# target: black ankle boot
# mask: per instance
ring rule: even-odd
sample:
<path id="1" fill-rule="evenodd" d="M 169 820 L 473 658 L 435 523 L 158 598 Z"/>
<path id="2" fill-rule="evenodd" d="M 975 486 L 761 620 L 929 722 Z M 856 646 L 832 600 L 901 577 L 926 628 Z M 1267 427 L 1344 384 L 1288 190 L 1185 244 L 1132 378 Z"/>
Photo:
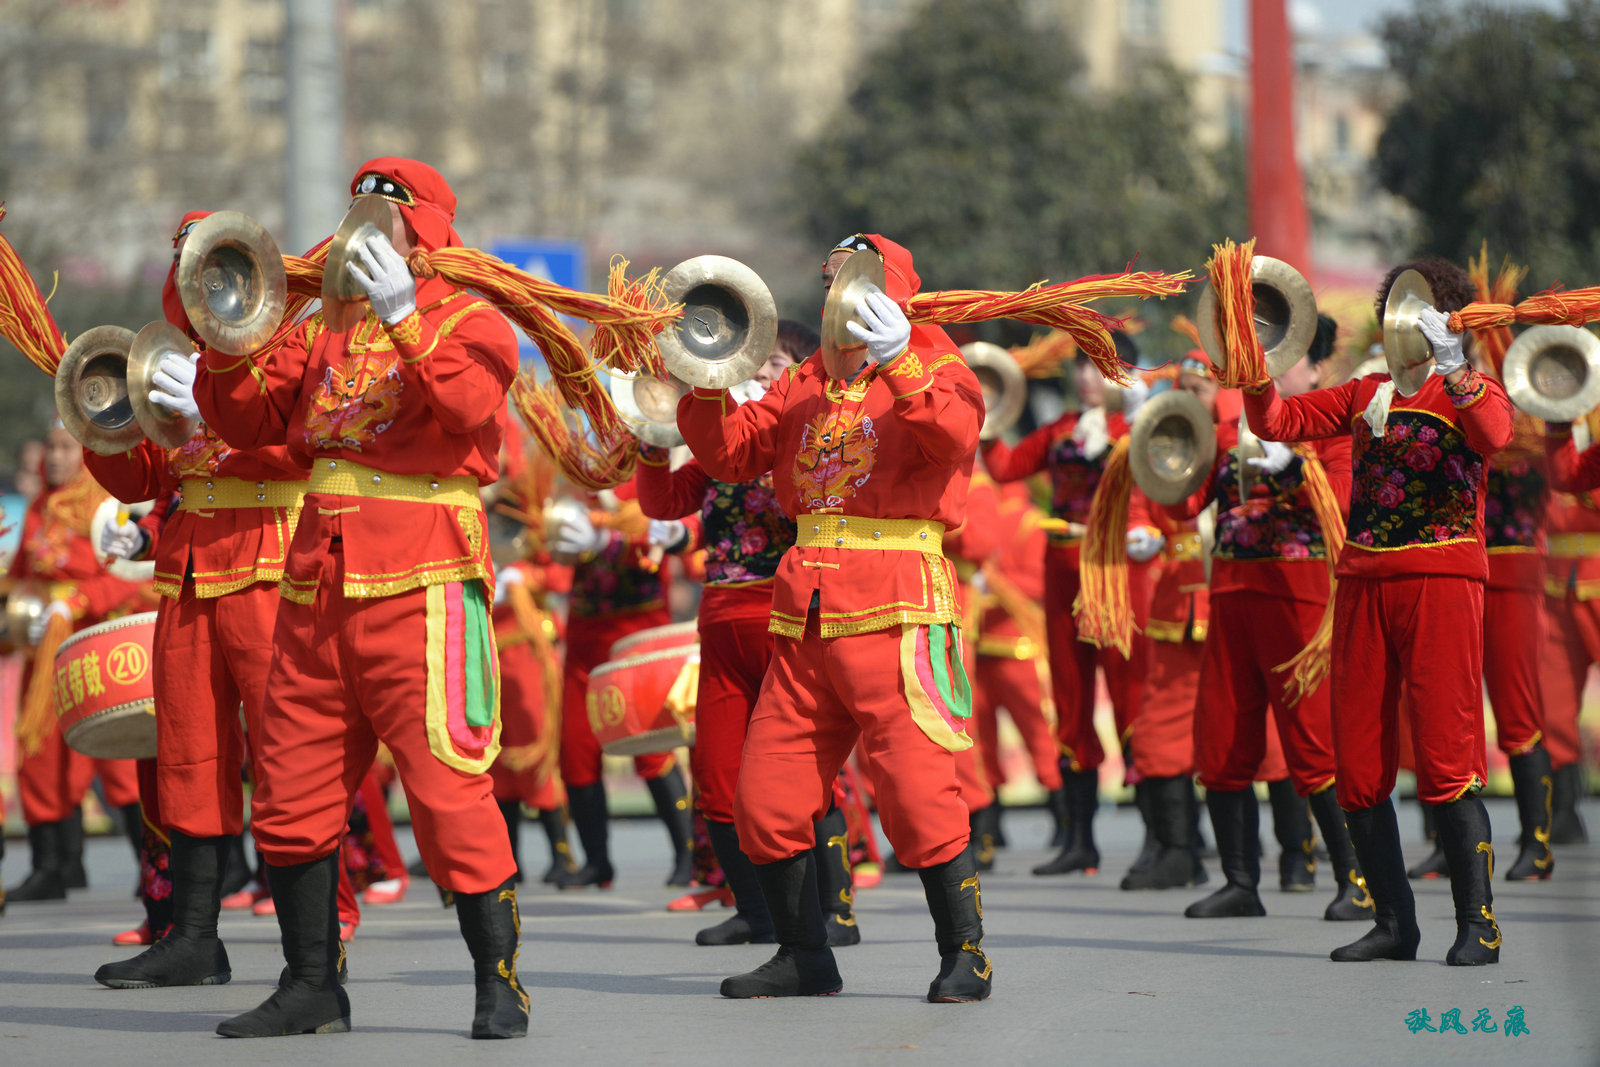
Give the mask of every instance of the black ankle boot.
<path id="1" fill-rule="evenodd" d="M 1566 845 L 1588 843 L 1588 837 L 1584 823 L 1578 810 L 1578 801 L 1585 791 L 1583 769 L 1580 763 L 1572 763 L 1553 772 L 1551 835 L 1550 840 L 1552 844 Z"/>
<path id="2" fill-rule="evenodd" d="M 992 802 L 988 805 L 975 811 L 969 811 L 969 837 L 974 853 L 975 862 L 979 871 L 988 871 L 993 868 L 996 849 L 995 835 L 993 829 L 994 817 L 998 807 L 997 802 Z"/>
<path id="3" fill-rule="evenodd" d="M 1541 745 L 1536 745 L 1528 753 L 1508 757 L 1520 821 L 1519 854 L 1505 876 L 1508 881 L 1548 880 L 1554 872 L 1554 858 L 1549 846 L 1553 813 L 1553 778 L 1548 751 Z"/>
<path id="4" fill-rule="evenodd" d="M 1330 862 L 1338 887 L 1336 898 L 1325 908 L 1324 919 L 1328 921 L 1347 921 L 1374 920 L 1375 905 L 1368 889 L 1346 825 L 1344 812 L 1339 808 L 1334 789 L 1329 787 L 1309 796 L 1310 807 L 1327 847 Z"/>
<path id="5" fill-rule="evenodd" d="M 1418 804 L 1422 812 L 1424 836 L 1432 845 L 1432 850 L 1425 858 L 1407 869 L 1406 873 L 1408 878 L 1416 880 L 1435 879 L 1447 876 L 1447 864 L 1444 852 L 1440 844 L 1436 828 L 1434 806 L 1418 800 Z"/>
<path id="6" fill-rule="evenodd" d="M 216 934 L 221 896 L 221 873 L 226 864 L 229 837 L 196 839 L 175 831 L 171 832 L 172 926 L 170 932 L 135 958 L 101 966 L 93 976 L 98 983 L 114 988 L 149 988 L 170 986 L 221 985 L 232 979 L 226 948 Z"/>
<path id="7" fill-rule="evenodd" d="M 557 884 L 561 876 L 576 870 L 568 840 L 567 821 L 564 811 L 558 808 L 538 811 L 539 823 L 546 836 L 551 859 L 549 866 L 541 877 L 541 884 Z"/>
<path id="8" fill-rule="evenodd" d="M 998 791 L 996 791 L 993 803 L 993 812 L 990 819 L 990 829 L 992 834 L 994 848 L 998 850 L 1009 848 L 1009 843 L 1003 825 L 1005 807 L 1001 802 Z"/>
<path id="9" fill-rule="evenodd" d="M 523 820 L 521 802 L 517 800 L 497 800 L 496 802 L 505 824 L 516 870 L 513 880 L 516 884 L 522 884 L 525 878 L 520 858 L 520 827 Z"/>
<path id="10" fill-rule="evenodd" d="M 693 814 L 684 779 L 680 770 L 674 765 L 667 773 L 646 783 L 658 815 L 668 832 L 674 854 L 674 865 L 664 885 L 676 887 L 690 886 L 695 879 Z"/>
<path id="11" fill-rule="evenodd" d="M 317 861 L 285 866 L 267 866 L 267 875 L 276 908 L 289 975 L 258 1008 L 220 1023 L 216 1032 L 224 1037 L 262 1037 L 309 1033 L 344 1033 L 350 1030 L 350 1003 L 336 976 L 344 950 L 339 938 L 337 904 L 339 851 L 335 851 Z"/>
<path id="12" fill-rule="evenodd" d="M 1374 928 L 1357 941 L 1333 950 L 1329 959 L 1340 962 L 1380 960 L 1415 960 L 1421 933 L 1416 921 L 1415 900 L 1405 872 L 1397 818 L 1393 804 L 1386 799 L 1372 807 L 1345 812 L 1345 822 L 1370 894 L 1374 901 Z"/>
<path id="13" fill-rule="evenodd" d="M 829 947 L 844 947 L 859 944 L 861 938 L 853 908 L 853 886 L 846 819 L 842 810 L 834 805 L 824 818 L 814 823 L 815 845 L 812 851 L 819 892 L 819 901 L 823 912 Z"/>
<path id="14" fill-rule="evenodd" d="M 941 957 L 940 971 L 929 987 L 927 998 L 932 1003 L 954 1003 L 980 1001 L 988 998 L 991 992 L 992 966 L 982 950 L 981 891 L 975 863 L 969 846 L 953 859 L 941 864 L 919 870 L 930 912 L 934 921 L 936 941 Z"/>
<path id="15" fill-rule="evenodd" d="M 1066 810 L 1064 789 L 1058 789 L 1047 792 L 1046 809 L 1051 819 L 1051 836 L 1046 847 L 1060 850 L 1067 845 L 1069 830 Z"/>
<path id="16" fill-rule="evenodd" d="M 1154 842 L 1152 853 L 1142 867 L 1136 862 L 1121 882 L 1120 888 L 1124 890 L 1159 890 L 1191 886 L 1195 878 L 1194 856 L 1189 831 L 1189 811 L 1184 793 L 1192 788 L 1187 777 L 1147 778 L 1138 784 L 1144 788 L 1148 823 Z"/>
<path id="17" fill-rule="evenodd" d="M 519 949 L 520 922 L 514 881 L 509 880 L 499 888 L 481 893 L 456 893 L 456 907 L 460 929 L 473 958 L 476 996 L 471 1035 L 472 1039 L 494 1039 L 526 1037 L 529 1016 L 529 999 L 517 978 L 516 961 Z"/>
<path id="18" fill-rule="evenodd" d="M 66 890 L 61 869 L 61 838 L 62 822 L 36 824 L 28 828 L 31 854 L 31 871 L 26 878 L 6 891 L 9 903 L 65 900 Z"/>
<path id="19" fill-rule="evenodd" d="M 1093 821 L 1098 805 L 1098 770 L 1069 771 L 1065 773 L 1063 787 L 1068 820 L 1071 827 L 1068 842 L 1054 859 L 1033 869 L 1034 875 L 1053 875 L 1082 871 L 1087 875 L 1098 874 L 1100 855 L 1095 845 L 1093 833 Z"/>
<path id="20" fill-rule="evenodd" d="M 774 956 L 755 970 L 725 979 L 720 985 L 721 996 L 736 999 L 831 995 L 843 989 L 832 951 L 827 945 L 827 933 L 820 905 L 814 859 L 810 850 L 774 863 L 753 865 L 772 921 L 779 948 Z"/>
<path id="21" fill-rule="evenodd" d="M 1487 811 L 1476 794 L 1466 793 L 1459 800 L 1436 807 L 1436 820 L 1440 841 L 1447 855 L 1458 936 L 1445 958 L 1450 966 L 1477 966 L 1497 963 L 1502 939 L 1492 908 L 1493 848 Z"/>
<path id="22" fill-rule="evenodd" d="M 555 884 L 563 890 L 591 886 L 610 889 L 615 875 L 608 853 L 608 814 L 606 794 L 602 783 L 597 782 L 586 786 L 568 786 L 568 800 L 571 817 L 585 852 L 585 863 L 582 868 L 559 875 Z"/>
<path id="23" fill-rule="evenodd" d="M 130 842 L 137 863 L 143 845 L 144 825 L 142 805 L 136 801 L 118 808 L 119 818 L 124 836 Z"/>
<path id="24" fill-rule="evenodd" d="M 1281 850 L 1279 860 L 1280 890 L 1284 892 L 1312 892 L 1315 887 L 1315 853 L 1316 843 L 1307 800 L 1298 796 L 1291 779 L 1287 778 L 1266 785 L 1273 814 L 1274 834 Z"/>
<path id="25" fill-rule="evenodd" d="M 85 838 L 82 806 L 72 811 L 60 824 L 60 867 L 63 883 L 67 890 L 88 888 L 88 884 L 84 859 Z"/>
<path id="26" fill-rule="evenodd" d="M 753 865 L 740 846 L 736 829 L 733 823 L 706 818 L 706 826 L 713 848 L 726 879 L 726 884 L 735 899 L 735 914 L 723 922 L 700 931 L 696 936 L 696 945 L 715 946 L 774 942 L 773 926 Z"/>
<path id="27" fill-rule="evenodd" d="M 1206 800 L 1213 827 L 1220 864 L 1227 883 L 1222 888 L 1186 908 L 1185 915 L 1192 918 L 1230 917 L 1258 917 L 1267 914 L 1258 893 L 1260 870 L 1259 841 L 1259 806 L 1252 788 L 1237 791 L 1208 790 Z"/>
<path id="28" fill-rule="evenodd" d="M 1134 786 L 1134 804 L 1141 818 L 1143 829 L 1143 839 L 1140 850 L 1129 870 L 1129 874 L 1142 871 L 1156 858 L 1160 847 L 1154 830 L 1155 816 L 1150 796 L 1150 780 L 1142 778 Z"/>

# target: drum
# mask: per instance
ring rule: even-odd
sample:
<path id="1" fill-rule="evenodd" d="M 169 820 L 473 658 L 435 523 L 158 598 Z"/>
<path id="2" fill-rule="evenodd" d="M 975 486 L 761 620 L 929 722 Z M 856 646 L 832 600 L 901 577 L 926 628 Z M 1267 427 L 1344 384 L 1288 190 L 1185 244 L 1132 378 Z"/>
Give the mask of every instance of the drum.
<path id="1" fill-rule="evenodd" d="M 604 753 L 613 756 L 634 756 L 667 751 L 694 742 L 694 701 L 698 678 L 699 644 L 681 644 L 676 647 L 660 649 L 609 661 L 594 668 L 590 675 L 586 704 L 589 720 Z"/>
<path id="2" fill-rule="evenodd" d="M 147 612 L 113 620 L 77 632 L 61 644 L 55 660 L 56 712 L 67 744 L 77 751 L 93 758 L 153 758 L 156 754 L 156 725 L 154 713 L 151 651 L 157 613 Z"/>
<path id="3" fill-rule="evenodd" d="M 698 641 L 698 622 L 692 621 L 643 629 L 620 639 L 611 646 L 608 659 L 615 660 L 668 648 L 672 648 L 694 644 Z"/>

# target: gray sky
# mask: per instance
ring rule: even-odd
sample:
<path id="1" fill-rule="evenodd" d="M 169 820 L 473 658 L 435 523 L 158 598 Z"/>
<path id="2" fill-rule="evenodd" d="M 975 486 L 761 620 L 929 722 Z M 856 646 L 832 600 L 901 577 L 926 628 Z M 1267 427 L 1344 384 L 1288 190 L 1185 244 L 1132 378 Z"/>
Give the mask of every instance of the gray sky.
<path id="1" fill-rule="evenodd" d="M 1289 0 L 1294 19 L 1315 18 L 1330 33 L 1342 35 L 1373 31 L 1379 18 L 1389 12 L 1404 12 L 1413 6 L 1411 0 Z M 1229 40 L 1242 46 L 1247 37 L 1247 14 L 1250 0 L 1231 0 Z M 1558 9 L 1564 6 L 1563 0 L 1493 0 L 1494 6 L 1510 8 L 1534 5 Z M 1457 6 L 1466 0 L 1446 0 L 1446 6 Z"/>

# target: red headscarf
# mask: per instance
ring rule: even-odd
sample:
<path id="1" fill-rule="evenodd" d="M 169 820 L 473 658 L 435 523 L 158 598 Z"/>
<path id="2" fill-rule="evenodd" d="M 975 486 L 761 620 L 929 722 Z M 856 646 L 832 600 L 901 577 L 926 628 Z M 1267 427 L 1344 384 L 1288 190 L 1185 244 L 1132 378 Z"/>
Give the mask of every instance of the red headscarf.
<path id="1" fill-rule="evenodd" d="M 885 293 L 897 303 L 902 304 L 920 291 L 920 278 L 914 268 L 912 255 L 908 249 L 879 234 L 855 234 L 839 243 L 835 249 L 866 250 L 875 251 L 883 262 L 885 270 Z M 956 351 L 956 346 L 940 326 L 913 323 L 911 327 L 910 348 L 923 354 Z"/>
<path id="2" fill-rule="evenodd" d="M 431 166 L 417 161 L 398 157 L 380 157 L 368 161 L 359 167 L 351 184 L 351 196 L 377 195 L 396 203 L 403 217 L 417 235 L 419 248 L 426 250 L 462 246 L 462 241 L 452 227 L 457 199 L 442 175 Z M 370 176 L 376 180 L 370 183 L 365 180 Z"/>
<path id="3" fill-rule="evenodd" d="M 193 331 L 175 282 L 175 276 L 178 263 L 176 255 L 163 286 L 162 303 L 165 317 L 169 323 L 181 329 L 190 337 L 198 340 Z M 193 224 L 209 216 L 213 212 L 207 211 L 190 211 L 184 215 L 172 237 L 174 250 Z"/>

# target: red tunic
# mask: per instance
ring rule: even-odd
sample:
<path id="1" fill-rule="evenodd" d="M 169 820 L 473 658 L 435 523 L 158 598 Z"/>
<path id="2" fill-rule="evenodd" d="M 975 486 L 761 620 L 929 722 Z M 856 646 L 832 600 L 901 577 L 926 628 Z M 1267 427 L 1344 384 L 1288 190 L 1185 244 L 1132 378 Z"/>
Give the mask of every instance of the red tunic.
<path id="1" fill-rule="evenodd" d="M 113 612 L 135 606 L 141 595 L 141 586 L 110 575 L 100 563 L 88 536 L 90 521 L 106 494 L 85 469 L 62 487 L 44 490 L 30 502 L 23 520 L 19 543 L 9 571 L 11 578 L 37 580 L 50 584 L 49 597 L 62 601 L 72 609 L 76 629 L 97 623 Z"/>

